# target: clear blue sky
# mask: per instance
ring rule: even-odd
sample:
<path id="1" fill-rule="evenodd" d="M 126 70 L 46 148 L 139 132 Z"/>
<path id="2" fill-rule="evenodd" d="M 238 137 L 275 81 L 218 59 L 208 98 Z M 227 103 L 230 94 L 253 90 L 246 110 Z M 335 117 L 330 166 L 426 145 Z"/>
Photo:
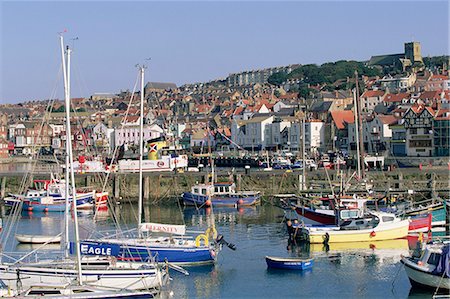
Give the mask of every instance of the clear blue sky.
<path id="1" fill-rule="evenodd" d="M 72 97 L 88 96 L 95 92 L 116 92 L 133 88 L 137 72 L 134 66 L 148 57 L 152 59 L 146 74 L 148 81 L 173 82 L 178 85 L 224 78 L 230 73 L 245 70 L 297 63 L 321 63 L 343 59 L 368 60 L 371 55 L 403 53 L 403 43 L 413 39 L 421 42 L 423 56 L 448 54 L 449 16 L 448 1 L 398 1 L 304 2 L 158 2 L 142 1 L 98 2 L 82 1 L 72 2 L 2 1 L 1 6 L 1 54 L 0 103 L 11 103 L 28 100 L 49 98 L 56 86 L 60 64 L 59 42 L 57 32 L 67 28 L 66 41 L 76 36 L 73 66 Z M 57 96 L 62 99 L 62 87 L 59 82 Z"/>

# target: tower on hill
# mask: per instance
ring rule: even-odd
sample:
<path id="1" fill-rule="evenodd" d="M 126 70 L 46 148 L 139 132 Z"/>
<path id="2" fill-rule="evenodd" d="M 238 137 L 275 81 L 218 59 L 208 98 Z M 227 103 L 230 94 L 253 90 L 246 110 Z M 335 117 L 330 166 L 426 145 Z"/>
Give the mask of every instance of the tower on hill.
<path id="1" fill-rule="evenodd" d="M 416 42 L 412 41 L 414 42 L 409 42 L 404 44 L 405 58 L 410 60 L 413 65 L 416 62 L 423 62 L 422 56 L 421 53 L 421 47 L 420 42 Z"/>

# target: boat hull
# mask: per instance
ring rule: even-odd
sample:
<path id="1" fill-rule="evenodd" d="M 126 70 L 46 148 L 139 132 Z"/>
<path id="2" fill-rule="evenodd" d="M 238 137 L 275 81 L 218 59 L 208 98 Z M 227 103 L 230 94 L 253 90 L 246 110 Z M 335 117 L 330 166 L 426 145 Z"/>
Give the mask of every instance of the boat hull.
<path id="1" fill-rule="evenodd" d="M 283 258 L 266 256 L 267 257 L 265 257 L 268 268 L 280 269 L 291 270 L 304 270 L 312 268 L 313 264 L 313 260 L 311 259 L 288 258 Z"/>
<path id="2" fill-rule="evenodd" d="M 166 261 L 166 260 L 172 264 L 183 265 L 194 265 L 211 264 L 215 262 L 217 253 L 214 249 L 208 246 L 176 246 L 174 245 L 170 246 L 140 245 L 132 244 L 132 242 L 128 243 L 126 241 L 113 241 L 101 240 L 100 244 L 119 244 L 120 248 L 117 260 L 141 262 L 148 262 L 154 259 L 156 262 L 161 263 Z M 82 244 L 91 244 L 95 245 L 100 243 L 92 240 L 84 240 Z"/>
<path id="3" fill-rule="evenodd" d="M 332 215 L 317 212 L 309 208 L 303 207 L 296 207 L 296 211 L 298 215 L 302 216 L 309 219 L 321 224 L 332 225 L 336 224 L 336 218 L 334 214 Z"/>
<path id="4" fill-rule="evenodd" d="M 410 233 L 414 232 L 414 233 L 431 231 L 432 225 L 432 213 L 427 213 L 429 214 L 419 215 L 410 218 L 411 221 L 409 225 L 409 231 Z"/>
<path id="5" fill-rule="evenodd" d="M 209 206 L 208 200 L 210 200 L 212 206 L 234 207 L 241 206 L 250 206 L 258 204 L 260 201 L 260 194 L 255 194 L 246 196 L 239 194 L 231 194 L 227 196 L 215 196 L 217 195 L 210 196 L 194 194 L 190 192 L 185 192 L 182 196 L 185 205 L 194 206 L 202 206 L 206 207 Z"/>
<path id="6" fill-rule="evenodd" d="M 20 243 L 29 244 L 35 244 L 54 243 L 60 243 L 61 241 L 61 236 L 55 236 L 35 235 L 30 235 L 16 234 L 15 236 L 16 240 Z"/>
<path id="7" fill-rule="evenodd" d="M 442 275 L 435 275 L 428 272 L 424 269 L 422 269 L 413 262 L 404 256 L 401 261 L 403 264 L 406 272 L 410 281 L 413 286 L 418 286 L 423 288 L 427 288 L 436 289 L 436 288 L 450 290 L 450 278 L 446 277 L 442 277 Z"/>
<path id="8" fill-rule="evenodd" d="M 379 241 L 397 239 L 405 238 L 408 234 L 409 220 L 404 220 L 394 223 L 383 229 L 376 227 L 372 229 L 352 230 L 323 229 L 315 230 L 312 228 L 309 229 L 309 242 L 315 244 L 327 242 L 330 243 L 355 242 L 362 242 Z"/>
<path id="9" fill-rule="evenodd" d="M 118 289 L 140 290 L 153 289 L 159 289 L 163 283 L 163 278 L 161 274 L 156 268 L 151 269 L 141 269 L 137 270 L 119 269 L 115 270 L 109 269 L 82 269 L 82 278 L 83 282 L 93 286 L 104 287 L 109 287 L 113 286 Z M 76 269 L 70 269 L 34 266 L 9 267 L 4 265 L 0 265 L 0 269 L 3 274 L 9 274 L 20 275 L 24 287 L 40 283 L 57 283 L 62 284 L 71 282 L 77 278 L 78 272 Z M 12 282 L 10 287 L 14 289 L 15 282 Z"/>
<path id="10" fill-rule="evenodd" d="M 406 213 L 407 216 L 414 216 L 426 214 L 431 213 L 432 215 L 432 226 L 441 226 L 445 225 L 446 221 L 446 214 L 445 209 L 443 204 L 435 204 L 433 205 L 414 210 Z"/>

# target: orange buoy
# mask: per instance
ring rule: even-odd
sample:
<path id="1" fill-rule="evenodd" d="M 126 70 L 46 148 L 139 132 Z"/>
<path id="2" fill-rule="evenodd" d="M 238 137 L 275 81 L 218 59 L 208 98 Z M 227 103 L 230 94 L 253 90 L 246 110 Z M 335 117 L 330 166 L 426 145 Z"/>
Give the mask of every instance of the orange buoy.
<path id="1" fill-rule="evenodd" d="M 211 200 L 209 199 L 205 201 L 205 205 L 207 206 L 211 206 Z"/>
<path id="2" fill-rule="evenodd" d="M 239 199 L 237 202 L 238 205 L 242 205 L 244 203 L 243 199 Z"/>
<path id="3" fill-rule="evenodd" d="M 373 230 L 370 234 L 370 237 L 375 237 L 376 236 L 376 232 L 374 231 Z"/>
<path id="4" fill-rule="evenodd" d="M 34 209 L 32 207 L 27 207 L 29 208 L 26 210 L 31 211 Z"/>

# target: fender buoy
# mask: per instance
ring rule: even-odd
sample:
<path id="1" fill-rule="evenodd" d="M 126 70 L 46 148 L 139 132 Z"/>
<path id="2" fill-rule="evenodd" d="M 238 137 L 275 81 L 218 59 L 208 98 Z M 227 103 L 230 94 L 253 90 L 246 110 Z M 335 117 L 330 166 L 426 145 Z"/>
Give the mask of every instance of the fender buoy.
<path id="1" fill-rule="evenodd" d="M 237 205 L 242 205 L 244 203 L 243 199 L 239 199 L 237 202 Z"/>
<path id="2" fill-rule="evenodd" d="M 216 229 L 214 228 L 216 227 L 210 227 L 206 230 L 205 235 L 209 238 L 216 239 L 218 235 L 218 233 Z"/>
<path id="3" fill-rule="evenodd" d="M 43 212 L 44 210 L 44 212 L 48 212 L 48 208 L 44 208 Z"/>
<path id="4" fill-rule="evenodd" d="M 201 246 L 200 242 L 202 241 L 200 240 L 204 240 L 205 247 L 206 246 L 207 246 L 209 242 L 208 238 L 205 234 L 201 234 L 196 237 L 195 242 L 196 247 L 200 247 Z"/>
<path id="5" fill-rule="evenodd" d="M 205 201 L 205 205 L 209 207 L 210 205 L 211 207 L 211 200 L 209 199 Z"/>
<path id="6" fill-rule="evenodd" d="M 370 234 L 370 237 L 375 237 L 376 236 L 376 232 L 374 231 L 373 230 Z"/>
<path id="7" fill-rule="evenodd" d="M 26 210 L 31 211 L 34 209 L 32 207 L 27 207 L 29 208 Z"/>

